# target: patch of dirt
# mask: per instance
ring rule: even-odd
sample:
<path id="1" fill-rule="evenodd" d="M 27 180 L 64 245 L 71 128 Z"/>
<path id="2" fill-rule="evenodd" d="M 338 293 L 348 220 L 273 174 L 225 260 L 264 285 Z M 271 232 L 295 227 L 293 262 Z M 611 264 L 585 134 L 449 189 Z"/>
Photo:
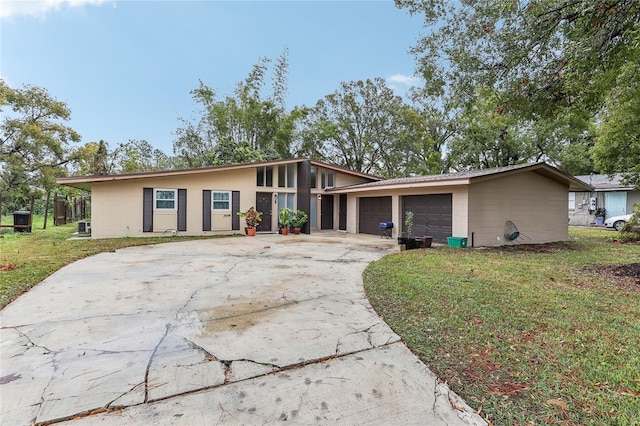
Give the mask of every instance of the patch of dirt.
<path id="1" fill-rule="evenodd" d="M 7 271 L 12 270 L 17 268 L 17 265 L 14 263 L 2 263 L 4 264 L 0 264 L 0 271 Z"/>
<path id="2" fill-rule="evenodd" d="M 580 249 L 577 245 L 570 242 L 553 242 L 555 243 L 537 244 L 514 244 L 488 248 L 487 250 L 498 252 L 511 253 L 517 254 L 518 253 L 540 253 L 544 254 L 551 253 L 555 253 L 567 251 L 575 251 Z"/>
<path id="3" fill-rule="evenodd" d="M 630 263 L 632 264 L 614 265 L 595 265 L 587 269 L 587 272 L 597 275 L 618 287 L 629 290 L 640 292 L 640 263 Z"/>

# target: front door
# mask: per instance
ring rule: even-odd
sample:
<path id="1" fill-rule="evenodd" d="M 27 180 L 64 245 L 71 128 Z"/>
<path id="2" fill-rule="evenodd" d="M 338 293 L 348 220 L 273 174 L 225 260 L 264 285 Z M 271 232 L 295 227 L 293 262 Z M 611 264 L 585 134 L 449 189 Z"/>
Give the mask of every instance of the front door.
<path id="1" fill-rule="evenodd" d="M 346 231 L 347 227 L 347 194 L 340 194 L 339 199 L 339 225 L 338 229 L 341 230 Z"/>
<path id="2" fill-rule="evenodd" d="M 272 216 L 272 193 L 258 192 L 256 195 L 256 210 L 262 213 L 262 220 L 256 230 L 262 232 L 267 232 L 272 230 L 271 226 Z"/>
<path id="3" fill-rule="evenodd" d="M 333 195 L 323 195 L 321 201 L 321 229 L 333 229 L 333 211 L 334 199 Z"/>

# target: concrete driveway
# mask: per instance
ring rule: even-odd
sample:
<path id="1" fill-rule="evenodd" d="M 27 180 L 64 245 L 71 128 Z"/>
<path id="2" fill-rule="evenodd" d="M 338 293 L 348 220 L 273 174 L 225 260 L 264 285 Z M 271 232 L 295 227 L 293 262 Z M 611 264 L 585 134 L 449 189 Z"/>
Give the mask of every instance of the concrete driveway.
<path id="1" fill-rule="evenodd" d="M 84 259 L 61 269 L 0 312 L 0 420 L 11 425 L 57 422 L 75 424 L 261 424 L 284 421 L 296 424 L 484 424 L 483 420 L 435 378 L 373 310 L 363 292 L 361 274 L 367 264 L 396 249 L 392 240 L 333 233 L 310 236 L 260 235 L 256 237 L 213 239 L 129 248 Z"/>

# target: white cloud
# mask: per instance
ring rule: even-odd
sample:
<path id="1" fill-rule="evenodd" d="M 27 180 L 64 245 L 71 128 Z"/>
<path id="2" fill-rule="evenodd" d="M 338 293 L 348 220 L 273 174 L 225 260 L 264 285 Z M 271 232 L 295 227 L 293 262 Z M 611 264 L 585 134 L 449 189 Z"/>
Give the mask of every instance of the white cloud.
<path id="1" fill-rule="evenodd" d="M 392 89 L 396 95 L 403 96 L 409 92 L 410 88 L 416 86 L 420 83 L 420 79 L 416 75 L 410 76 L 402 74 L 395 74 L 391 76 L 386 78 L 385 81 L 388 87 Z"/>
<path id="2" fill-rule="evenodd" d="M 415 76 L 409 76 L 402 74 L 395 74 L 387 78 L 386 77 L 386 82 L 391 85 L 401 84 L 400 85 L 412 86 L 416 84 L 419 79 Z"/>
<path id="3" fill-rule="evenodd" d="M 44 18 L 48 12 L 57 11 L 63 8 L 78 7 L 86 5 L 98 5 L 106 2 L 108 0 L 0 0 L 0 19 L 5 19 L 17 16 L 28 16 Z"/>

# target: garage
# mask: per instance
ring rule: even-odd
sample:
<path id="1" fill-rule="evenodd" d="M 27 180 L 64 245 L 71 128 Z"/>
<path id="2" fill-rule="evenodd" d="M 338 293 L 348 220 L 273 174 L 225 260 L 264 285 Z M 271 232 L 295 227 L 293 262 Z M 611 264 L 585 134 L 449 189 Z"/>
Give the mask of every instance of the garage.
<path id="1" fill-rule="evenodd" d="M 434 237 L 433 242 L 447 243 L 447 237 L 452 236 L 452 193 L 447 194 L 411 195 L 402 196 L 402 216 L 404 219 L 406 211 L 412 211 L 414 215 L 414 225 L 412 234 L 417 236 L 426 235 L 430 235 Z"/>
<path id="2" fill-rule="evenodd" d="M 387 196 L 385 197 L 365 197 L 359 198 L 359 227 L 358 232 L 360 233 L 377 235 L 380 234 L 379 222 L 392 222 L 392 196 Z"/>

